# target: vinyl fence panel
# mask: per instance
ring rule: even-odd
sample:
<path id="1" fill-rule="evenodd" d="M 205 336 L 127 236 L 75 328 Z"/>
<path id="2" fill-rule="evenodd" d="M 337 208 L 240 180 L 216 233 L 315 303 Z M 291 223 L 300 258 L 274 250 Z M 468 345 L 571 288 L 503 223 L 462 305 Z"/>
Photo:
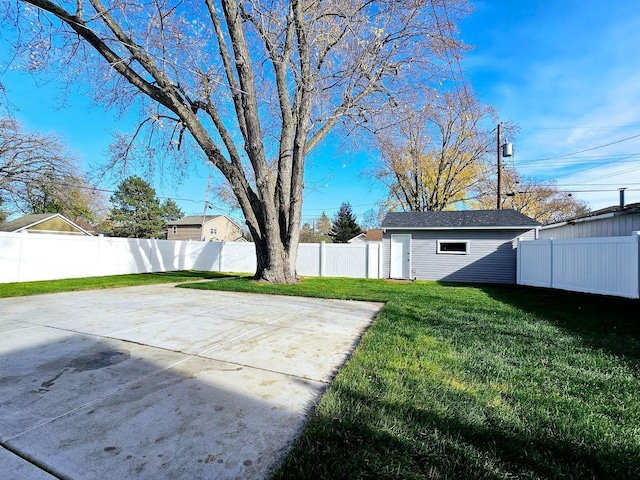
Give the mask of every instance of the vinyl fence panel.
<path id="1" fill-rule="evenodd" d="M 333 277 L 342 277 L 367 278 L 367 269 L 366 265 L 367 261 L 366 255 L 367 251 L 367 244 L 325 244 L 326 255 L 324 276 Z"/>
<path id="2" fill-rule="evenodd" d="M 189 270 L 252 273 L 256 270 L 255 244 L 251 243 L 183 241 L 148 239 L 135 239 L 104 237 L 80 237 L 65 235 L 0 233 L 0 283 L 125 274 Z M 297 261 L 297 272 L 303 276 L 325 276 L 365 278 L 381 278 L 382 250 L 378 244 L 300 244 Z"/>
<path id="3" fill-rule="evenodd" d="M 523 285 L 540 286 L 583 292 L 635 298 L 640 298 L 640 234 L 624 237 L 609 237 L 562 239 L 547 239 L 520 242 L 518 249 L 518 283 Z"/>
<path id="4" fill-rule="evenodd" d="M 321 271 L 322 255 L 321 248 L 324 244 L 316 243 L 301 243 L 299 246 L 296 266 L 298 274 L 304 276 L 321 276 Z"/>
<path id="5" fill-rule="evenodd" d="M 523 241 L 518 242 L 517 253 L 517 284 L 542 287 L 551 287 L 551 259 L 552 245 L 550 240 Z"/>
<path id="6" fill-rule="evenodd" d="M 229 243 L 223 243 L 222 248 L 221 257 L 222 261 L 220 266 L 219 271 L 245 273 L 255 273 L 257 266 L 255 247 L 254 243 L 235 243 L 231 242 Z"/>

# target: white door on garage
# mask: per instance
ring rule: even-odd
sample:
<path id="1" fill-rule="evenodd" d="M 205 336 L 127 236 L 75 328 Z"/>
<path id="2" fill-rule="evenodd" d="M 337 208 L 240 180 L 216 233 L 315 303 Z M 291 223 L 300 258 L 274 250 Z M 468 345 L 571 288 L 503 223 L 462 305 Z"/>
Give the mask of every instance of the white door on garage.
<path id="1" fill-rule="evenodd" d="M 411 259 L 410 254 L 411 234 L 406 234 L 395 235 L 391 234 L 390 257 L 390 278 L 406 279 L 410 279 L 410 269 Z"/>

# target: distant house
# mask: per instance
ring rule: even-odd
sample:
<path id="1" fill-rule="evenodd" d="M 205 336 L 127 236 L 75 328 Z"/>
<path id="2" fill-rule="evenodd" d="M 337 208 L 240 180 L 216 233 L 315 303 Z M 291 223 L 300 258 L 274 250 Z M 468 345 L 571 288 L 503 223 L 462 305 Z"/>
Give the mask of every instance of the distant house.
<path id="1" fill-rule="evenodd" d="M 167 235 L 167 240 L 187 240 L 210 241 L 223 241 L 228 242 L 237 241 L 241 241 L 242 235 L 241 227 L 234 221 L 225 215 L 214 215 L 210 216 L 190 216 L 167 223 L 168 230 Z"/>
<path id="2" fill-rule="evenodd" d="M 359 243 L 378 243 L 382 242 L 382 229 L 370 229 L 363 233 L 362 233 L 348 240 L 348 243 L 356 244 Z"/>
<path id="3" fill-rule="evenodd" d="M 463 282 L 516 283 L 516 247 L 518 239 L 531 240 L 536 239 L 536 231 L 540 224 L 528 217 L 513 210 L 493 210 L 389 213 L 382 223 L 383 237 L 383 274 L 384 278 L 434 280 Z"/>
<path id="4" fill-rule="evenodd" d="M 627 236 L 636 231 L 640 231 L 640 202 L 631 204 L 614 206 L 601 209 L 560 222 L 543 226 L 540 230 L 540 238 L 552 238 L 556 239 L 577 238 L 600 237 Z"/>
<path id="5" fill-rule="evenodd" d="M 93 236 L 92 234 L 59 213 L 49 213 L 45 214 L 30 214 L 5 223 L 0 224 L 0 232 L 27 233 L 54 234 Z"/>

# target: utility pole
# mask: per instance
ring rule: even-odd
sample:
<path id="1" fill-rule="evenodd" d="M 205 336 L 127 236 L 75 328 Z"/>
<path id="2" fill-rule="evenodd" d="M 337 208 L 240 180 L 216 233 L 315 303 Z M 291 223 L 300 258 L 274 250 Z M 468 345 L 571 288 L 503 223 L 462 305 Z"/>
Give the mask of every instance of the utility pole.
<path id="1" fill-rule="evenodd" d="M 203 212 L 202 222 L 201 229 L 201 240 L 204 241 L 206 240 L 206 234 L 205 236 L 204 226 L 206 222 L 206 216 L 208 204 L 208 195 L 210 187 L 211 174 L 208 177 L 207 185 L 205 193 Z"/>
<path id="2" fill-rule="evenodd" d="M 498 210 L 502 208 L 501 193 L 501 178 L 502 162 L 501 139 L 501 122 L 497 126 L 497 208 Z"/>

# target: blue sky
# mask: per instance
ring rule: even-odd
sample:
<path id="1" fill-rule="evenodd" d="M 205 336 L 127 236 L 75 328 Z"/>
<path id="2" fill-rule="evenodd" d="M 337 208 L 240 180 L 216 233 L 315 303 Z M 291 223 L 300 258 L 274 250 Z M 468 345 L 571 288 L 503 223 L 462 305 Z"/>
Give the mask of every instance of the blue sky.
<path id="1" fill-rule="evenodd" d="M 640 134 L 640 4 L 635 0 L 608 2 L 597 0 L 516 1 L 492 1 L 475 2 L 476 11 L 461 24 L 461 38 L 474 47 L 463 63 L 467 77 L 482 100 L 498 108 L 502 119 L 520 124 L 520 131 L 514 140 L 515 154 L 513 161 L 520 172 L 545 180 L 555 179 L 559 187 L 588 202 L 593 209 L 616 204 L 618 200 L 617 187 L 627 187 L 626 202 L 640 202 L 640 137 L 620 141 Z M 598 147 L 614 142 L 620 142 L 603 148 Z"/>
<path id="2" fill-rule="evenodd" d="M 515 1 L 487 0 L 474 3 L 475 11 L 460 24 L 460 36 L 472 49 L 461 63 L 465 76 L 481 100 L 497 108 L 502 120 L 520 124 L 520 131 L 514 139 L 515 155 L 512 161 L 522 174 L 535 176 L 541 181 L 556 180 L 560 188 L 587 202 L 594 209 L 616 204 L 618 199 L 617 187 L 627 187 L 626 202 L 640 202 L 640 137 L 624 140 L 640 134 L 640 10 L 637 0 L 620 0 L 613 2 L 598 0 Z M 75 151 L 87 166 L 104 158 L 114 130 L 128 131 L 134 124 L 116 118 L 115 114 L 93 106 L 87 97 L 70 95 L 64 98 L 55 78 L 45 83 L 27 75 L 6 69 L 6 54 L 0 54 L 0 80 L 13 107 L 15 116 L 27 129 L 60 135 L 68 146 Z M 384 188 L 371 182 L 362 172 L 372 166 L 376 159 L 375 152 L 360 149 L 351 142 L 334 135 L 308 158 L 303 222 L 318 216 L 324 211 L 332 218 L 342 201 L 349 201 L 359 218 L 386 194 Z M 193 167 L 188 178 L 178 185 L 167 177 L 165 181 L 155 180 L 154 185 L 160 196 L 176 198 L 186 214 L 202 214 L 208 171 L 205 164 Z M 209 213 L 230 213 L 225 206 L 217 204 Z M 0 51 L 7 52 L 6 38 L 0 37 Z M 102 187 L 112 189 L 116 184 L 105 182 Z"/>

